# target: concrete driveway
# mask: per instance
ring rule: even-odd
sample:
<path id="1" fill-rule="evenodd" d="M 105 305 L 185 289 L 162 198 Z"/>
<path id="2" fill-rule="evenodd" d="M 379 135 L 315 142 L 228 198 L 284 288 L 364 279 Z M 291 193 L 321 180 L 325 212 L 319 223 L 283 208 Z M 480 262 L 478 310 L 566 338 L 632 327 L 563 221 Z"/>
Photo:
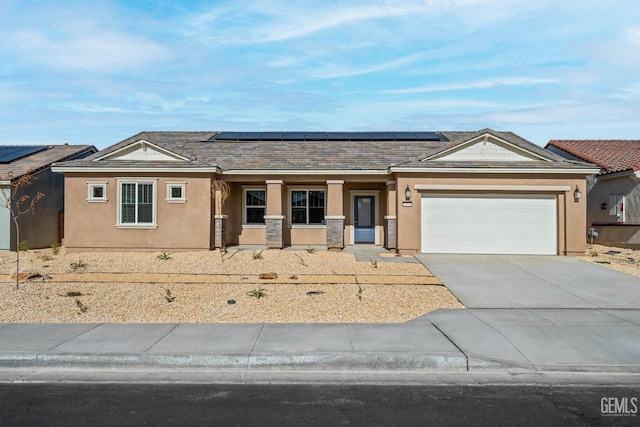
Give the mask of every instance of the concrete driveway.
<path id="1" fill-rule="evenodd" d="M 640 309 L 640 279 L 608 268 L 571 257 L 553 256 L 434 254 L 420 254 L 415 257 L 444 283 L 467 308 L 571 308 L 604 309 Z"/>

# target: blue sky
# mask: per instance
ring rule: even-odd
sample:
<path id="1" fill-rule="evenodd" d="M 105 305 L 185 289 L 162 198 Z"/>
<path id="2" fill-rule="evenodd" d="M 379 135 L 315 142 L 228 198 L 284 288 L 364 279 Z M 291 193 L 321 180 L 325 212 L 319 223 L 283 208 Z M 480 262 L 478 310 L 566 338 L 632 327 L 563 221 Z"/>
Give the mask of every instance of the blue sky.
<path id="1" fill-rule="evenodd" d="M 142 130 L 477 130 L 487 127 L 514 132 L 542 146 L 550 139 L 640 139 L 640 7 L 636 1 L 459 0 L 439 1 L 289 1 L 126 1 L 0 0 L 0 144 L 93 144 L 102 149 Z"/>

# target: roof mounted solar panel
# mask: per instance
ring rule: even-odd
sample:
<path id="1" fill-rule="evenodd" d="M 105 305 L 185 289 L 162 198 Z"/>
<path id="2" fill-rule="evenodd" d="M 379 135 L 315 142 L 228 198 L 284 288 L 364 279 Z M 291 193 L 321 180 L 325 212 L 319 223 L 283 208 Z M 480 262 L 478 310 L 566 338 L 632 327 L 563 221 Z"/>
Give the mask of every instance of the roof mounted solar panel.
<path id="1" fill-rule="evenodd" d="M 371 135 L 371 139 L 374 141 L 394 141 L 395 139 L 394 134 L 391 132 L 372 132 Z"/>
<path id="2" fill-rule="evenodd" d="M 285 132 L 283 135 L 283 140 L 288 141 L 304 141 L 305 139 L 305 132 Z"/>
<path id="3" fill-rule="evenodd" d="M 279 141 L 283 139 L 283 132 L 263 132 L 261 135 L 260 140 L 267 141 Z"/>
<path id="4" fill-rule="evenodd" d="M 346 132 L 328 132 L 327 135 L 327 140 L 332 141 L 343 141 L 351 139 L 349 138 L 350 134 Z"/>
<path id="5" fill-rule="evenodd" d="M 372 139 L 371 134 L 370 132 L 354 132 L 350 133 L 350 140 L 355 141 L 369 141 Z"/>
<path id="6" fill-rule="evenodd" d="M 259 141 L 262 134 L 262 132 L 241 132 L 237 139 L 240 141 Z"/>
<path id="7" fill-rule="evenodd" d="M 417 137 L 415 133 L 413 132 L 394 132 L 394 137 L 396 141 L 416 141 Z"/>
<path id="8" fill-rule="evenodd" d="M 44 150 L 49 146 L 0 146 L 0 164 L 7 164 L 22 158 L 36 153 L 40 151 Z"/>
<path id="9" fill-rule="evenodd" d="M 219 141 L 226 140 L 237 140 L 241 133 L 239 132 L 219 132 L 209 139 L 212 140 L 221 140 Z"/>
<path id="10" fill-rule="evenodd" d="M 415 132 L 416 136 L 417 136 L 418 140 L 438 141 L 442 140 L 442 136 L 434 132 Z"/>
<path id="11" fill-rule="evenodd" d="M 305 135 L 305 140 L 327 140 L 327 132 L 307 132 Z"/>

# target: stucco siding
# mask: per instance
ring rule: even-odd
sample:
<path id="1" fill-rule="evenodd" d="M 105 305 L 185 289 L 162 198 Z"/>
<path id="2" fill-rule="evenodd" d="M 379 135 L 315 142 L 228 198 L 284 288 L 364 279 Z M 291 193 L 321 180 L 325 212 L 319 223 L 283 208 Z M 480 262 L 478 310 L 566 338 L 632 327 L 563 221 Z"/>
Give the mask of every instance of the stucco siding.
<path id="1" fill-rule="evenodd" d="M 397 187 L 402 193 L 408 184 L 411 191 L 411 206 L 403 206 L 404 197 L 398 197 L 397 210 L 397 217 L 398 237 L 397 246 L 401 253 L 415 253 L 421 251 L 421 193 L 415 189 L 415 184 L 472 186 L 487 185 L 498 187 L 514 186 L 549 187 L 566 187 L 571 190 L 565 192 L 556 191 L 558 210 L 558 254 L 563 254 L 575 255 L 584 253 L 586 242 L 586 203 L 584 198 L 576 203 L 573 198 L 573 190 L 578 184 L 579 188 L 585 189 L 585 179 L 577 179 L 551 175 L 529 176 L 503 174 L 497 175 L 480 175 L 472 176 L 466 175 L 428 176 L 416 174 L 397 174 Z M 514 192 L 513 188 L 502 192 L 507 193 Z M 537 191 L 527 191 L 533 195 Z"/>
<path id="2" fill-rule="evenodd" d="M 188 178 L 172 175 L 160 176 L 136 175 L 120 177 L 131 181 L 137 179 L 156 180 L 156 228 L 118 228 L 118 178 L 97 175 L 67 176 L 65 182 L 65 201 L 66 205 L 65 226 L 65 246 L 70 250 L 93 249 L 172 249 L 176 250 L 199 249 L 209 249 L 211 244 L 212 206 L 210 191 L 210 177 L 206 176 Z M 179 181 L 185 182 L 186 196 L 186 203 L 167 203 L 166 198 L 166 183 Z M 106 202 L 91 202 L 87 200 L 88 192 L 88 184 L 91 180 L 106 182 Z"/>

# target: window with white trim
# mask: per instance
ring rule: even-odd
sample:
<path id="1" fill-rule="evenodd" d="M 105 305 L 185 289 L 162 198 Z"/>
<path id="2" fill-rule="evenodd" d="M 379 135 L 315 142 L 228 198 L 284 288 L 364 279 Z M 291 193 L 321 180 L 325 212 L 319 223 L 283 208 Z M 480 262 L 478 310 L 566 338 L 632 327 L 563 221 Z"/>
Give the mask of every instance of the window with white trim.
<path id="1" fill-rule="evenodd" d="M 186 203 L 186 182 L 171 182 L 166 184 L 166 203 Z"/>
<path id="2" fill-rule="evenodd" d="M 119 181 L 119 225 L 140 225 L 144 226 L 155 225 L 155 219 L 156 181 Z"/>
<path id="3" fill-rule="evenodd" d="M 291 190 L 291 224 L 325 224 L 325 190 Z"/>
<path id="4" fill-rule="evenodd" d="M 266 190 L 262 189 L 246 189 L 244 201 L 245 205 L 245 224 L 265 224 L 265 220 L 264 218 L 266 210 Z"/>
<path id="5" fill-rule="evenodd" d="M 87 201 L 92 202 L 107 202 L 107 193 L 106 189 L 107 185 L 107 182 L 88 182 L 88 194 Z"/>

